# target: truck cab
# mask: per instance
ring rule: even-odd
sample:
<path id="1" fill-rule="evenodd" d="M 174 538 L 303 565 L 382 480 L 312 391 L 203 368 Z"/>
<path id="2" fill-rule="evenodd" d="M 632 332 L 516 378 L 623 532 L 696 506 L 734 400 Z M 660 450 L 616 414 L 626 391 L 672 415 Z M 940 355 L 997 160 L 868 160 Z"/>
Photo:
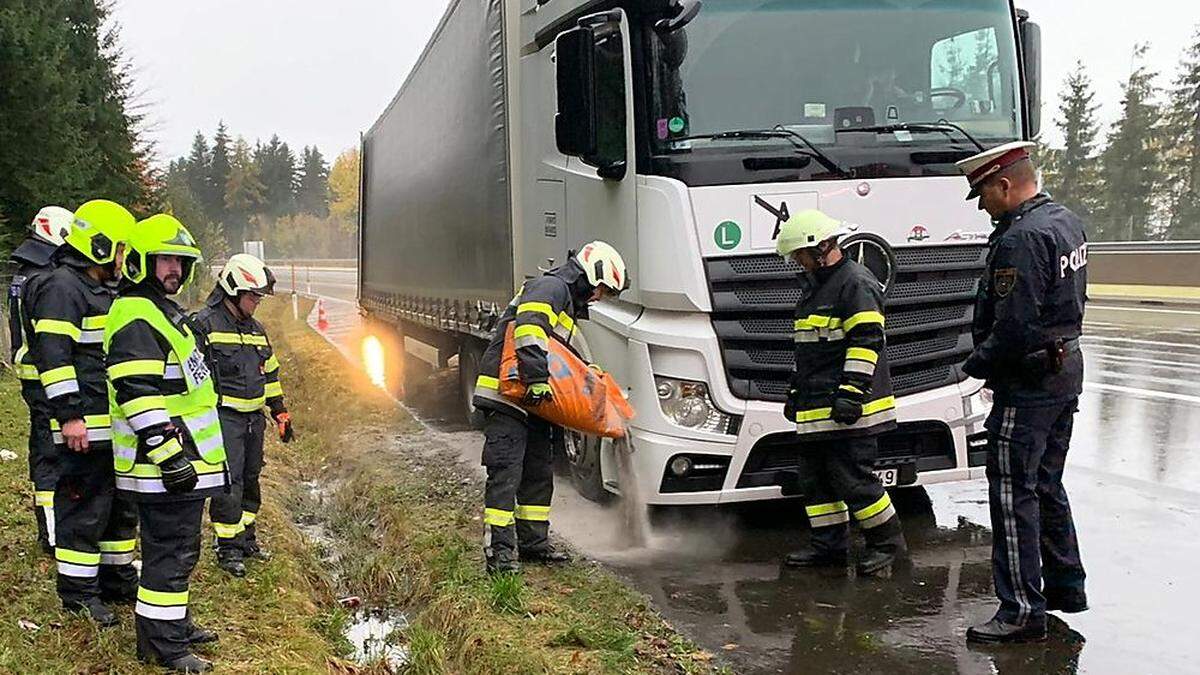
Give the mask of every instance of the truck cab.
<path id="1" fill-rule="evenodd" d="M 773 253 L 779 226 L 792 213 L 816 207 L 868 233 L 848 249 L 886 282 L 888 348 L 901 425 L 881 438 L 879 469 L 886 484 L 901 486 L 981 477 L 988 393 L 960 370 L 972 346 L 969 324 L 991 224 L 971 201 L 955 163 L 985 148 L 1039 133 L 1040 31 L 1007 0 L 523 0 L 506 4 L 507 84 L 512 125 L 509 147 L 513 187 L 513 277 L 520 280 L 564 259 L 587 240 L 604 239 L 624 253 L 633 287 L 618 300 L 595 305 L 582 326 L 584 355 L 613 373 L 640 414 L 631 424 L 632 472 L 639 494 L 650 504 L 714 504 L 778 498 L 789 495 L 803 441 L 782 412 L 793 362 L 792 315 L 799 296 L 798 270 Z M 575 480 L 588 497 L 621 490 L 612 446 L 595 439 L 573 438 L 567 444 Z"/>

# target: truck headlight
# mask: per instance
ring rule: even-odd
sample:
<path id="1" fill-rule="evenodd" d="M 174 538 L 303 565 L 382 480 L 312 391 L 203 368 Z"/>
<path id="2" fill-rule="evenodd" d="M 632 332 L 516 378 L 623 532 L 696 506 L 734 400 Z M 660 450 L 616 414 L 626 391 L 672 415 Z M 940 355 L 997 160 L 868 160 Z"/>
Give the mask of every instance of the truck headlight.
<path id="1" fill-rule="evenodd" d="M 663 377 L 656 377 L 657 395 L 662 412 L 671 422 L 685 428 L 722 434 L 734 434 L 735 417 L 719 410 L 712 401 L 706 383 Z"/>

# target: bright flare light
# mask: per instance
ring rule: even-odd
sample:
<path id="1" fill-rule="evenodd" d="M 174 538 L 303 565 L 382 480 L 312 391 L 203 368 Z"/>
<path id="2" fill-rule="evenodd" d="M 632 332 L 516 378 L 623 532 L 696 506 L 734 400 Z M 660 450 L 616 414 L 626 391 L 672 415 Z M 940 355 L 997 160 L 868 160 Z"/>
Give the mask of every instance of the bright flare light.
<path id="1" fill-rule="evenodd" d="M 371 382 L 382 389 L 386 389 L 386 383 L 385 354 L 384 349 L 379 339 L 374 336 L 367 336 L 362 343 L 362 360 L 369 378 Z"/>

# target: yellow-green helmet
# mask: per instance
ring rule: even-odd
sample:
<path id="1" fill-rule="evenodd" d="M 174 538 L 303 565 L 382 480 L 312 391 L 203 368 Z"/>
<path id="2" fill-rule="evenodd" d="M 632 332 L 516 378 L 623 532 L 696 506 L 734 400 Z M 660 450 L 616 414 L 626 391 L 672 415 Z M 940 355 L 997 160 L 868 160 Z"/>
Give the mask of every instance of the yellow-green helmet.
<path id="1" fill-rule="evenodd" d="M 136 224 L 127 241 L 127 250 L 124 261 L 123 276 L 131 282 L 137 284 L 147 279 L 151 270 L 150 257 L 156 255 L 174 255 L 187 259 L 181 289 L 191 281 L 196 263 L 202 259 L 201 252 L 192 236 L 185 226 L 173 216 L 168 214 L 157 214 Z"/>
<path id="2" fill-rule="evenodd" d="M 109 200 L 98 199 L 86 202 L 77 209 L 69 232 L 65 238 L 65 243 L 97 265 L 105 265 L 114 261 L 120 243 L 126 241 L 135 222 L 134 216 L 122 206 Z"/>
<path id="3" fill-rule="evenodd" d="M 842 221 L 837 220 L 816 209 L 808 209 L 795 214 L 781 226 L 777 244 L 777 254 L 786 257 L 798 250 L 815 247 L 822 242 L 851 234 L 856 228 Z"/>

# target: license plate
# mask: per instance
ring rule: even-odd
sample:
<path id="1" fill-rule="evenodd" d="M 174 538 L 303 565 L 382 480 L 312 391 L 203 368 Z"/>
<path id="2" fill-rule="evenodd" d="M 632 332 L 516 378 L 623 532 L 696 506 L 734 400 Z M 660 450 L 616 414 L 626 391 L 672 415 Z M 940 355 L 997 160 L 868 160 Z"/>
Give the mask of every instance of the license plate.
<path id="1" fill-rule="evenodd" d="M 883 487 L 895 487 L 898 483 L 898 469 L 893 468 L 891 469 L 887 469 L 874 471 L 875 476 L 879 479 Z"/>

